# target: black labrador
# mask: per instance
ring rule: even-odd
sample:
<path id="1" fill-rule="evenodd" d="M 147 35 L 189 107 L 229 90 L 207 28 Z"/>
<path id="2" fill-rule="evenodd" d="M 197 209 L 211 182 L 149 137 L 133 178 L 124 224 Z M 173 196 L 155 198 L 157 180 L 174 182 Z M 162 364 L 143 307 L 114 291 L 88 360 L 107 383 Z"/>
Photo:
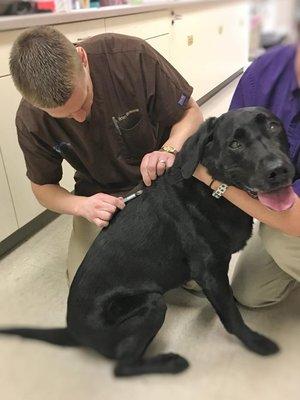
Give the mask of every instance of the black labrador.
<path id="1" fill-rule="evenodd" d="M 253 219 L 224 198 L 217 199 L 212 196 L 212 190 L 192 176 L 199 162 L 205 165 L 214 178 L 229 185 L 233 185 L 258 196 L 265 204 L 278 210 L 292 206 L 293 198 L 290 187 L 294 174 L 294 169 L 288 157 L 287 139 L 282 124 L 274 115 L 262 108 L 247 108 L 229 112 L 218 118 L 209 118 L 186 143 L 177 156 L 173 167 L 115 216 L 108 229 L 104 230 L 95 240 L 82 263 L 72 283 L 68 299 L 67 328 L 55 329 L 7 329 L 0 332 L 46 341 L 58 345 L 90 347 L 108 358 L 116 360 L 115 376 L 126 376 L 150 373 L 178 373 L 188 367 L 188 361 L 176 354 L 161 354 L 151 358 L 144 358 L 144 352 L 163 324 L 167 307 L 163 296 L 168 290 L 179 287 L 192 278 L 196 280 L 215 309 L 227 331 L 237 336 L 249 350 L 262 355 L 277 353 L 278 348 L 275 343 L 245 325 L 235 302 L 227 276 L 229 262 L 232 254 L 242 249 L 251 235 Z"/>

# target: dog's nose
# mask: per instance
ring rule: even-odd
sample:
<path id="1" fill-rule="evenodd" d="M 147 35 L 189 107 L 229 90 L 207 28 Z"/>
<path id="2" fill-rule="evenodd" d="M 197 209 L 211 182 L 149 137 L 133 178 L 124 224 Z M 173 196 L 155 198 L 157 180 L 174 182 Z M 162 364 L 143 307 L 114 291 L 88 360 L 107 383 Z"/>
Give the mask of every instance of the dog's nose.
<path id="1" fill-rule="evenodd" d="M 285 163 L 281 161 L 277 161 L 275 162 L 269 163 L 266 169 L 265 173 L 266 179 L 267 177 L 268 182 L 273 183 L 277 183 L 275 182 L 281 181 L 288 177 L 289 173 L 289 169 Z"/>

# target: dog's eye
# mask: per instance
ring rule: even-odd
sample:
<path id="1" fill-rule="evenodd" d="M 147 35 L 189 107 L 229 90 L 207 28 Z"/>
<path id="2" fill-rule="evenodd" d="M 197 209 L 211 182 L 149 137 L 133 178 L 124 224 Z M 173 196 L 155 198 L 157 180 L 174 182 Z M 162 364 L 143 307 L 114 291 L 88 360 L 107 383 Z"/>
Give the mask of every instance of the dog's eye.
<path id="1" fill-rule="evenodd" d="M 270 122 L 268 127 L 271 132 L 277 131 L 280 127 L 280 125 L 276 122 Z"/>
<path id="2" fill-rule="evenodd" d="M 236 140 L 233 140 L 229 145 L 230 148 L 234 150 L 238 149 L 242 147 L 241 143 Z"/>

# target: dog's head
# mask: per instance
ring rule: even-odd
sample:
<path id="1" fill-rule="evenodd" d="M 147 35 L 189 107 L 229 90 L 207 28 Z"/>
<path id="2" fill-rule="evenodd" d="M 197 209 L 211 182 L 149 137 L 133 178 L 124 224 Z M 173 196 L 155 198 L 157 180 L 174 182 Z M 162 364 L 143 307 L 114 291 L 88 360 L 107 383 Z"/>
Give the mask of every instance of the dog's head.
<path id="1" fill-rule="evenodd" d="M 202 124 L 199 129 L 185 144 L 177 157 L 175 165 L 181 169 L 182 176 L 186 179 L 191 177 L 200 162 L 206 167 L 213 178 L 230 185 L 236 186 L 257 196 L 262 203 L 276 210 L 283 210 L 289 208 L 294 202 L 294 194 L 291 185 L 295 170 L 288 156 L 288 145 L 286 135 L 282 124 L 278 118 L 266 109 L 259 107 L 251 107 L 228 112 L 217 118 L 211 118 Z"/>

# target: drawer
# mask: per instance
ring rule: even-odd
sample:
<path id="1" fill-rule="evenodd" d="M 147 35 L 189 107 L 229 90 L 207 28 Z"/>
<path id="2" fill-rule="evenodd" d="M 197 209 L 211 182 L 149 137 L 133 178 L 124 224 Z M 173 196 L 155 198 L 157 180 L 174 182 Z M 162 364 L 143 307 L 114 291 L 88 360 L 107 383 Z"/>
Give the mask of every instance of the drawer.
<path id="1" fill-rule="evenodd" d="M 122 34 L 139 37 L 139 38 L 146 39 L 169 33 L 170 33 L 171 26 L 170 11 L 159 11 L 157 12 L 152 12 L 118 17 L 106 18 L 105 20 L 106 32 L 109 32 Z"/>
<path id="2" fill-rule="evenodd" d="M 105 32 L 105 28 L 104 19 L 93 20 L 73 23 L 55 25 L 54 27 L 66 36 L 71 42 L 76 43 L 96 35 L 101 34 Z"/>

